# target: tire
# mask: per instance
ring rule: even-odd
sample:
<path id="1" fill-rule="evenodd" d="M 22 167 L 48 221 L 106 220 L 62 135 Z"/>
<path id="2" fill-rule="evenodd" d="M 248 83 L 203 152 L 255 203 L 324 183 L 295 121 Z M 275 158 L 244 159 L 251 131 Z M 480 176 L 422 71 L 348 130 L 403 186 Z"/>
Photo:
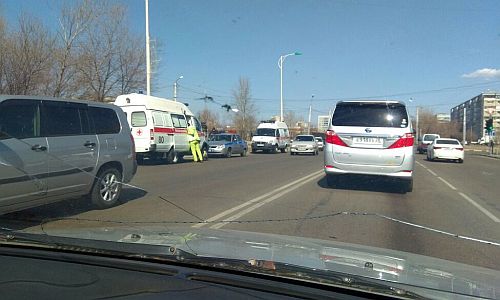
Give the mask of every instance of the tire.
<path id="1" fill-rule="evenodd" d="M 278 153 L 279 152 L 279 148 L 277 144 L 276 144 L 273 150 L 273 153 Z"/>
<path id="2" fill-rule="evenodd" d="M 240 155 L 242 156 L 240 157 L 244 157 L 247 156 L 247 149 L 243 149 L 243 151 Z"/>
<path id="3" fill-rule="evenodd" d="M 290 156 L 291 154 L 292 156 L 296 154 L 294 152 L 290 152 Z"/>
<path id="4" fill-rule="evenodd" d="M 107 167 L 99 171 L 91 191 L 89 195 L 91 201 L 93 205 L 99 209 L 104 209 L 109 208 L 114 206 L 118 203 L 122 188 L 122 175 L 120 171 L 115 168 L 111 167 Z"/>
<path id="5" fill-rule="evenodd" d="M 287 145 L 285 145 L 285 147 L 279 150 L 281 150 L 281 153 L 286 153 L 287 151 Z"/>
<path id="6" fill-rule="evenodd" d="M 230 148 L 229 147 L 226 153 L 226 158 L 231 158 L 232 154 L 232 149 Z"/>
<path id="7" fill-rule="evenodd" d="M 168 152 L 167 159 L 167 163 L 171 164 L 175 164 L 179 162 L 179 157 L 177 153 L 174 149 L 172 149 Z"/>
<path id="8" fill-rule="evenodd" d="M 202 157 L 203 161 L 207 161 L 208 159 L 208 146 L 206 145 L 205 144 L 201 150 L 202 154 Z"/>
<path id="9" fill-rule="evenodd" d="M 458 163 L 462 163 L 465 161 L 462 159 L 458 159 L 457 161 Z"/>

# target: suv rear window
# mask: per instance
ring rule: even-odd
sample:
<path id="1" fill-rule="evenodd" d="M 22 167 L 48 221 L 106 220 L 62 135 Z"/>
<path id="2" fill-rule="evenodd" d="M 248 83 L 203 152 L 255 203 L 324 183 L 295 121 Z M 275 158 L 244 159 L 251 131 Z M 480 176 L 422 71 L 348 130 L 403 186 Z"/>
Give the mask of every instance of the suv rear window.
<path id="1" fill-rule="evenodd" d="M 121 128 L 120 123 L 115 111 L 111 109 L 107 108 L 95 107 L 89 107 L 89 112 L 94 121 L 96 134 L 114 134 L 119 133 Z"/>
<path id="2" fill-rule="evenodd" d="M 332 120 L 332 125 L 337 126 L 390 127 L 404 128 L 408 126 L 408 118 L 406 108 L 404 105 L 397 103 L 378 103 L 348 102 L 338 103 L 335 109 Z"/>

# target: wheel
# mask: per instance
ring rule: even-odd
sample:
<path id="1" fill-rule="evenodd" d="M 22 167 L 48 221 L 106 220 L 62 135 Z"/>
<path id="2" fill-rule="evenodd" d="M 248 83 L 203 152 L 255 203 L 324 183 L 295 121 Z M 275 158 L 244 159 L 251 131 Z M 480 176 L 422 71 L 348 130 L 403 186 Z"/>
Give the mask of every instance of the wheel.
<path id="1" fill-rule="evenodd" d="M 290 156 L 291 154 L 292 156 L 296 154 L 294 152 L 290 152 Z"/>
<path id="2" fill-rule="evenodd" d="M 281 153 L 286 153 L 288 149 L 286 148 L 289 146 L 285 145 L 285 147 L 279 150 L 281 150 Z"/>
<path id="3" fill-rule="evenodd" d="M 242 158 L 243 157 L 247 156 L 247 149 L 244 149 L 242 153 L 240 154 Z"/>
<path id="4" fill-rule="evenodd" d="M 203 161 L 207 161 L 208 159 L 208 146 L 206 145 L 204 145 L 201 151 L 202 153 L 202 155 Z"/>
<path id="5" fill-rule="evenodd" d="M 120 171 L 112 167 L 108 167 L 100 171 L 96 177 L 94 184 L 91 191 L 89 195 L 91 201 L 93 205 L 100 209 L 104 209 L 112 207 L 116 205 L 119 200 L 120 195 L 122 188 L 122 175 Z"/>
<path id="6" fill-rule="evenodd" d="M 316 157 L 318 154 L 319 156 L 319 151 L 317 149 L 315 152 Z"/>
<path id="7" fill-rule="evenodd" d="M 273 150 L 274 153 L 278 153 L 279 152 L 279 148 L 277 144 L 276 144 Z"/>
<path id="8" fill-rule="evenodd" d="M 458 159 L 458 163 L 463 163 L 465 161 L 462 159 Z"/>
<path id="9" fill-rule="evenodd" d="M 232 155 L 232 149 L 230 148 L 229 147 L 226 153 L 226 158 L 230 158 Z"/>
<path id="10" fill-rule="evenodd" d="M 335 175 L 328 174 L 330 175 L 326 175 L 327 186 L 328 185 L 330 187 L 335 187 L 336 183 L 337 183 L 337 179 Z"/>
<path id="11" fill-rule="evenodd" d="M 167 163 L 171 164 L 175 164 L 179 162 L 179 157 L 177 153 L 174 149 L 172 149 L 168 152 L 167 159 Z"/>
<path id="12" fill-rule="evenodd" d="M 137 162 L 139 165 L 143 165 L 144 163 L 144 156 L 142 155 L 138 155 L 136 156 Z"/>

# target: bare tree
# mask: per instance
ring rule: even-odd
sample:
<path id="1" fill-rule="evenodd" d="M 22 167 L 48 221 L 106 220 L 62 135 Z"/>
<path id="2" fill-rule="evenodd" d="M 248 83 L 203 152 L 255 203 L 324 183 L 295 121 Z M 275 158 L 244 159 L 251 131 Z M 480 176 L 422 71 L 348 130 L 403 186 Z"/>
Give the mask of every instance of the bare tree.
<path id="1" fill-rule="evenodd" d="M 51 68 L 52 61 L 51 57 L 53 48 L 53 39 L 45 27 L 37 20 L 24 14 L 19 20 L 18 30 L 14 32 L 4 39 L 2 44 L 2 70 L 3 92 L 11 94 L 33 94 L 44 93 L 44 90 L 50 81 L 49 73 Z"/>
<path id="2" fill-rule="evenodd" d="M 68 6 L 64 6 L 61 10 L 61 15 L 59 19 L 59 28 L 56 34 L 56 42 L 58 47 L 54 52 L 53 59 L 55 60 L 53 72 L 55 80 L 52 87 L 50 87 L 51 93 L 54 97 L 59 97 L 63 96 L 70 97 L 74 95 L 77 89 L 76 76 L 80 42 L 80 37 L 87 32 L 91 26 L 97 19 L 101 11 L 98 6 L 98 3 L 90 0 L 83 0 L 74 7 Z"/>
<path id="3" fill-rule="evenodd" d="M 125 10 L 124 6 L 118 5 L 100 9 L 106 12 L 99 18 L 99 22 L 95 22 L 86 33 L 82 45 L 82 51 L 78 65 L 79 77 L 79 83 L 82 88 L 81 93 L 82 97 L 98 101 L 104 101 L 109 97 L 134 90 L 144 85 L 145 78 L 144 65 L 144 52 L 138 39 L 133 37 L 126 27 Z"/>
<path id="4" fill-rule="evenodd" d="M 239 111 L 233 115 L 233 121 L 234 125 L 242 137 L 244 139 L 248 139 L 250 136 L 253 129 L 257 126 L 256 113 L 256 108 L 251 98 L 251 94 L 249 80 L 243 77 L 239 78 L 237 89 L 233 90 L 234 105 Z"/>
<path id="5" fill-rule="evenodd" d="M 206 108 L 199 113 L 199 117 L 200 121 L 206 124 L 208 130 L 210 131 L 214 128 L 216 129 L 220 127 L 221 125 L 218 114 Z"/>
<path id="6" fill-rule="evenodd" d="M 284 115 L 284 119 L 287 125 L 292 128 L 297 127 L 297 123 L 300 121 L 300 117 L 293 112 L 294 111 L 285 111 Z"/>
<path id="7" fill-rule="evenodd" d="M 4 77 L 5 62 L 6 54 L 6 49 L 7 39 L 5 29 L 5 23 L 3 19 L 3 17 L 0 13 L 0 93 L 4 93 L 4 88 L 5 84 Z"/>

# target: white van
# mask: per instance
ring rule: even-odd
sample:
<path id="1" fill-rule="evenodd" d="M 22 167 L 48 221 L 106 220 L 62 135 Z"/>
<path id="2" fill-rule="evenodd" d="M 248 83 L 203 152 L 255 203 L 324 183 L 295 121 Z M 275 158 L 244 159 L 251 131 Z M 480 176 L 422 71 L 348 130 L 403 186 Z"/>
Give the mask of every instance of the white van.
<path id="1" fill-rule="evenodd" d="M 259 151 L 268 152 L 272 152 L 277 153 L 279 150 L 283 153 L 287 152 L 290 144 L 290 137 L 288 128 L 285 122 L 270 122 L 264 121 L 259 124 L 256 132 L 252 138 L 252 143 L 251 145 L 252 153 Z"/>
<path id="2" fill-rule="evenodd" d="M 121 95 L 116 98 L 114 104 L 120 107 L 126 114 L 131 128 L 131 132 L 135 142 L 136 151 L 138 160 L 141 161 L 145 158 L 158 159 L 165 159 L 170 163 L 176 163 L 182 159 L 184 155 L 191 155 L 187 132 L 187 121 L 193 122 L 198 131 L 201 140 L 200 145 L 204 159 L 208 158 L 208 145 L 201 124 L 185 104 L 162 98 L 133 93 L 134 94 Z"/>

